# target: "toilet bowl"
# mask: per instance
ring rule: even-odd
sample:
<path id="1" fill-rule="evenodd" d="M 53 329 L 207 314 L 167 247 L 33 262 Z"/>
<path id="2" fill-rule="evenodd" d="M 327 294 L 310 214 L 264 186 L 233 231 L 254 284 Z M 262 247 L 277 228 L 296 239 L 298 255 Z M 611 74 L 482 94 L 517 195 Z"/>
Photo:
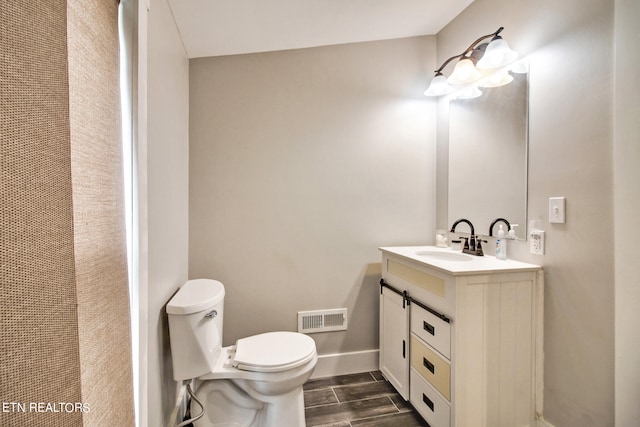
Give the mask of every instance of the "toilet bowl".
<path id="1" fill-rule="evenodd" d="M 221 347 L 222 339 L 224 288 L 220 282 L 207 279 L 187 281 L 167 304 L 174 377 L 176 381 L 195 379 L 195 394 L 204 407 L 204 416 L 194 422 L 195 427 L 231 426 L 254 427 L 305 427 L 302 385 L 310 378 L 317 361 L 315 342 L 304 334 L 282 331 L 264 333 L 240 339 L 233 346 Z M 199 413 L 199 407 L 192 401 L 192 415 Z"/>

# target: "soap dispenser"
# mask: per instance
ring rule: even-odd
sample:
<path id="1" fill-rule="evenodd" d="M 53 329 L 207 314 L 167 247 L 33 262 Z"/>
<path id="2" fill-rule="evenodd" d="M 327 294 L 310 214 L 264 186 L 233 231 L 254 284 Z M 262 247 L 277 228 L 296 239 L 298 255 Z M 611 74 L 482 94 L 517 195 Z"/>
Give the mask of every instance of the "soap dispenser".
<path id="1" fill-rule="evenodd" d="M 506 260 L 506 249 L 507 251 L 506 244 L 505 235 L 502 224 L 499 224 L 499 228 L 498 235 L 496 242 L 496 247 L 495 254 L 497 259 L 502 260 Z"/>

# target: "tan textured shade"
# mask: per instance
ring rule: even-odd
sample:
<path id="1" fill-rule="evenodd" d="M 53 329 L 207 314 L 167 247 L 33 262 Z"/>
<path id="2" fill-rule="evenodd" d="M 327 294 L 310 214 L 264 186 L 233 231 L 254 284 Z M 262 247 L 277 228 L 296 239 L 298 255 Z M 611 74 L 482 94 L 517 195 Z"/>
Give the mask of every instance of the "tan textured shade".
<path id="1" fill-rule="evenodd" d="M 104 1 L 54 0 L 31 2 L 9 0 L 3 3 L 0 14 L 0 33 L 3 54 L 0 58 L 2 176 L 0 182 L 1 220 L 0 365 L 0 397 L 2 401 L 20 403 L 13 411 L 0 413 L 0 426 L 75 426 L 134 425 L 132 390 L 126 252 L 124 233 L 118 82 L 117 2 Z M 61 410 L 59 403 L 83 403 L 83 410 Z M 32 403 L 51 403 L 54 410 L 32 410 Z"/>

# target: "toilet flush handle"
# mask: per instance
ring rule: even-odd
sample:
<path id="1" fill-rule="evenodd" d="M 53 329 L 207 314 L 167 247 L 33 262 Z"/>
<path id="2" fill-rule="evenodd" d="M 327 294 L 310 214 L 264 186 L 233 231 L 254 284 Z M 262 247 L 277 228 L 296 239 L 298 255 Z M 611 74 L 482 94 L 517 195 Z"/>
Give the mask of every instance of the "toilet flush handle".
<path id="1" fill-rule="evenodd" d="M 216 317 L 218 313 L 217 312 L 216 310 L 212 310 L 212 311 L 206 314 L 205 315 L 206 318 L 212 318 Z"/>

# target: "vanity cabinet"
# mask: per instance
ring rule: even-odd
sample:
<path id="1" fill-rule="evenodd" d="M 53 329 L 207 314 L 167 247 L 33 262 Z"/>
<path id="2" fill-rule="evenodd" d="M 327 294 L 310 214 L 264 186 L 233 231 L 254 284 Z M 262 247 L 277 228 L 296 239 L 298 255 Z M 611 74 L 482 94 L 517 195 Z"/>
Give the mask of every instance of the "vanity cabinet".
<path id="1" fill-rule="evenodd" d="M 535 425 L 535 421 L 542 408 L 542 351 L 543 273 L 541 267 L 512 260 L 502 261 L 489 256 L 464 258 L 446 249 L 415 247 L 382 248 L 381 315 L 380 319 L 381 371 L 402 394 L 408 400 L 432 427 L 506 427 Z M 384 365 L 390 365 L 389 345 L 397 346 L 400 339 L 408 341 L 407 358 L 396 360 L 403 368 L 395 367 L 391 373 Z M 396 308 L 400 307 L 400 299 L 404 298 L 406 326 L 390 315 L 387 300 L 393 294 Z M 408 385 L 403 383 L 400 389 L 389 376 L 408 370 Z M 397 338 L 390 337 L 395 331 Z"/>
<path id="2" fill-rule="evenodd" d="M 409 337 L 409 308 L 407 304 L 406 294 L 389 287 L 381 287 L 380 304 L 380 319 L 385 319 L 380 324 L 379 332 L 380 342 L 379 364 L 381 372 L 405 400 L 409 400 L 409 367 L 408 363 Z"/>

